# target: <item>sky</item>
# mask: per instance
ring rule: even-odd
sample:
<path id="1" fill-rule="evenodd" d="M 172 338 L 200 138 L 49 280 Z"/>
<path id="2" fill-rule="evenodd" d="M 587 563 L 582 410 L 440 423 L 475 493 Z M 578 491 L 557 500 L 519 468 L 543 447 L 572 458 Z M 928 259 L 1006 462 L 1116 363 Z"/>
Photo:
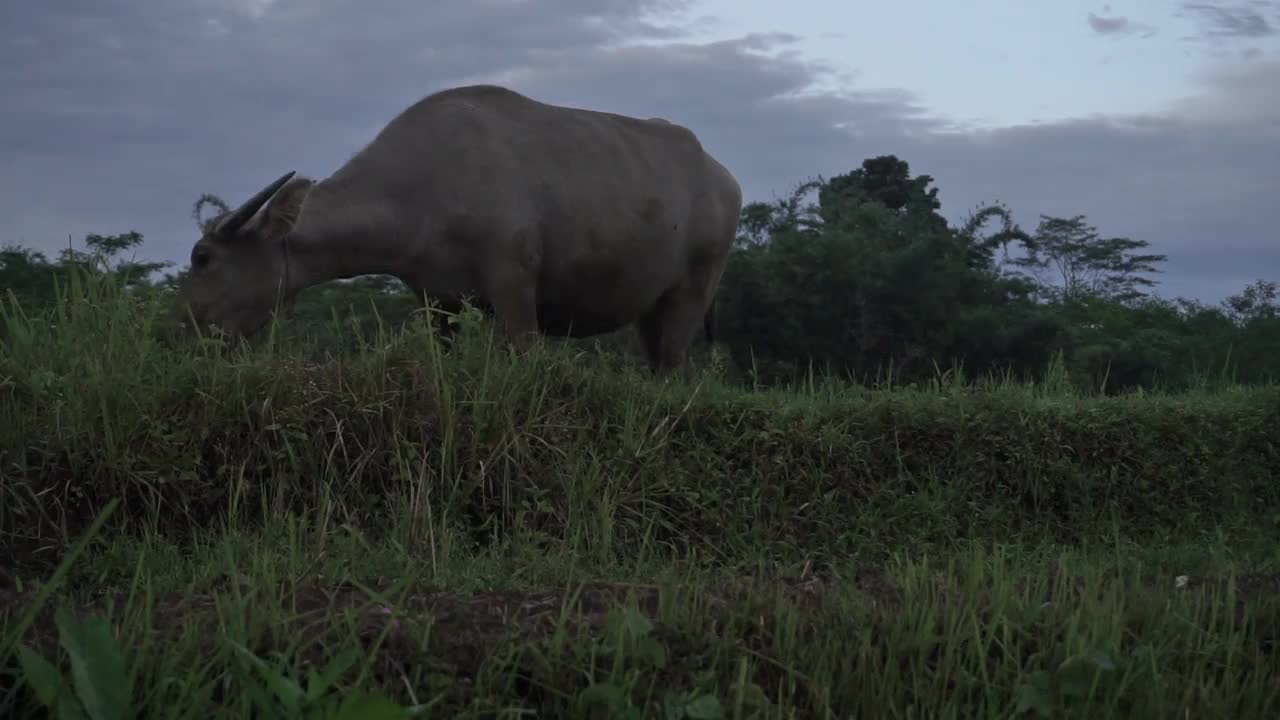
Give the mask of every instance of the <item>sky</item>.
<path id="1" fill-rule="evenodd" d="M 1168 255 L 1156 293 L 1215 303 L 1257 279 L 1280 280 L 1280 0 L 1117 1 L 927 0 L 898 4 L 859 0 L 273 0 L 63 0 L 0 5 L 0 244 L 16 243 L 52 254 L 90 233 L 142 232 L 144 258 L 184 263 L 198 234 L 190 209 L 208 191 L 236 204 L 288 169 L 319 179 L 336 170 L 398 112 L 430 92 L 465 83 L 500 83 L 541 100 L 646 117 L 661 116 L 688 126 L 738 178 L 748 201 L 780 198 L 804 180 L 849 172 L 870 156 L 893 153 L 936 181 L 944 215 L 957 224 L 981 203 L 1002 202 L 1032 231 L 1041 215 L 1084 216 L 1104 235 L 1148 240 L 1152 251 Z"/>

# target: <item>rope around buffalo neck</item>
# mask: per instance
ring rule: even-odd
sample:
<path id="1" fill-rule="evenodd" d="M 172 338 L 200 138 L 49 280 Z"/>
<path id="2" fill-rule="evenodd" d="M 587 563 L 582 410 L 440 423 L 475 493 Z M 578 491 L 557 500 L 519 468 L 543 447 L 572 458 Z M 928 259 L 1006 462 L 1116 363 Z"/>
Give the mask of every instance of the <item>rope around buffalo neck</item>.
<path id="1" fill-rule="evenodd" d="M 281 278 L 281 284 L 278 288 L 277 305 L 283 305 L 289 291 L 291 278 L 291 253 L 290 234 L 286 232 L 283 237 L 281 243 L 283 266 L 283 272 Z"/>

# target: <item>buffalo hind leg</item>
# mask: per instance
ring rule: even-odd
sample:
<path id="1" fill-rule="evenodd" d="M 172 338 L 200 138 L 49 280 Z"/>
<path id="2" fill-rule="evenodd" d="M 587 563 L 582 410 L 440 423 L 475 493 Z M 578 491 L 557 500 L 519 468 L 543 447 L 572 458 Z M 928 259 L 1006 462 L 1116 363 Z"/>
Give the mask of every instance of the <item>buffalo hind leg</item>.
<path id="1" fill-rule="evenodd" d="M 706 310 L 702 292 L 698 289 L 683 287 L 670 291 L 662 297 L 656 307 L 637 323 L 648 356 L 651 369 L 658 374 L 666 375 L 683 368 L 688 349 L 704 324 Z"/>
<path id="2" fill-rule="evenodd" d="M 659 313 L 654 310 L 638 319 L 636 323 L 637 334 L 639 335 L 650 371 L 656 373 L 659 367 L 661 348 L 662 329 L 659 320 Z"/>
<path id="3" fill-rule="evenodd" d="M 525 273 L 511 273 L 494 279 L 490 289 L 490 297 L 495 319 L 502 333 L 509 343 L 517 350 L 526 350 L 538 336 L 538 323 L 536 303 L 536 294 L 533 282 Z"/>

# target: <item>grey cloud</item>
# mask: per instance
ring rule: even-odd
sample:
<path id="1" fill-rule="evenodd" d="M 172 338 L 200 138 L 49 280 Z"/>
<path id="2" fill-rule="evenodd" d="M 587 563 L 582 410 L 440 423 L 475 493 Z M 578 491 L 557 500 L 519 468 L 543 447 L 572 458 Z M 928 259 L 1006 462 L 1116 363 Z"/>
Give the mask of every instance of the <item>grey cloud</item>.
<path id="1" fill-rule="evenodd" d="M 406 0 L 382 3 L 374 14 L 349 1 L 296 3 L 243 0 L 229 3 L 202 2 L 181 10 L 154 3 L 106 3 L 52 12 L 31 6 L 11 10 L 10 26 L 22 29 L 10 37 L 39 36 L 41 48 L 10 44 L 0 48 L 4 86 L 34 89 L 18 96 L 17 113 L 80 120 L 91 107 L 99 113 L 134 112 L 133 131 L 143 138 L 158 130 L 146 117 L 204 112 L 220 119 L 241 102 L 288 107 L 322 92 L 366 103 L 382 84 L 410 85 L 416 77 L 427 81 L 423 86 L 480 69 L 524 63 L 540 50 L 596 45 L 627 36 L 669 37 L 672 31 L 646 19 L 651 12 L 680 5 L 669 0 L 646 2 L 567 0 L 516 3 L 490 0 L 442 5 L 429 12 L 414 12 L 417 3 Z"/>
<path id="2" fill-rule="evenodd" d="M 1204 35 L 1210 38 L 1260 38 L 1276 35 L 1280 30 L 1275 21 L 1267 19 L 1269 14 L 1272 18 L 1280 17 L 1277 3 L 1272 0 L 1250 0 L 1252 1 L 1212 2 L 1182 2 L 1182 8 L 1196 19 Z"/>
<path id="3" fill-rule="evenodd" d="M 11 100 L 0 134 L 0 240 L 13 240 L 52 251 L 87 233 L 138 230 L 147 236 L 146 254 L 182 262 L 194 238 L 190 204 L 205 191 L 236 202 L 288 169 L 322 178 L 358 149 L 397 111 L 429 92 L 462 82 L 497 81 L 545 100 L 645 116 L 661 116 L 690 126 L 739 177 L 749 198 L 766 200 L 813 176 L 847 172 L 869 156 L 894 152 L 937 180 L 946 215 L 958 221 L 976 202 L 1003 200 L 1031 227 L 1038 213 L 1087 214 L 1102 232 L 1145 238 L 1171 257 L 1162 292 L 1217 299 L 1257 277 L 1280 278 L 1280 251 L 1272 240 L 1280 219 L 1276 180 L 1280 71 L 1262 61 L 1206 80 L 1206 93 L 1157 116 L 1121 120 L 1100 118 L 979 132 L 956 127 L 899 91 L 817 92 L 813 85 L 840 79 L 836 69 L 804 58 L 788 35 L 764 34 L 707 44 L 685 42 L 675 14 L 697 8 L 692 3 L 565 0 L 442 3 L 425 12 L 413 0 L 389 0 L 372 12 L 350 0 L 242 0 L 192 3 L 180 11 L 159 3 L 85 2 L 9 4 L 0 20 L 14 30 L 0 45 L 0 95 Z"/>
<path id="4" fill-rule="evenodd" d="M 1087 21 L 1092 30 L 1099 35 L 1126 35 L 1139 34 L 1143 37 L 1149 37 L 1155 34 L 1155 28 L 1145 24 L 1137 22 L 1122 16 L 1104 17 L 1091 12 L 1087 15 Z"/>
<path id="5" fill-rule="evenodd" d="M 1096 32 L 1100 34 L 1111 34 L 1124 33 L 1130 31 L 1130 23 L 1128 19 L 1120 16 L 1107 18 L 1099 16 L 1092 12 L 1088 13 L 1088 22 L 1091 28 Z"/>

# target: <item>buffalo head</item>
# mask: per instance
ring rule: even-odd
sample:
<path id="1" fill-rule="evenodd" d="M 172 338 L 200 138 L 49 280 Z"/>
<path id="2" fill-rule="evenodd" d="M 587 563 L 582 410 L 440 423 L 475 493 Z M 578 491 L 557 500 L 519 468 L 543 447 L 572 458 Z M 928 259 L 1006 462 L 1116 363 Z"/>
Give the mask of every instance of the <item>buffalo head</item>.
<path id="1" fill-rule="evenodd" d="M 203 224 L 203 234 L 191 250 L 190 269 L 178 283 L 179 310 L 185 320 L 187 311 L 199 327 L 217 326 L 229 334 L 244 336 L 253 334 L 267 323 L 278 300 L 286 299 L 290 287 L 287 237 L 313 181 L 295 177 L 292 170 L 265 187 L 239 207 L 216 216 Z"/>

